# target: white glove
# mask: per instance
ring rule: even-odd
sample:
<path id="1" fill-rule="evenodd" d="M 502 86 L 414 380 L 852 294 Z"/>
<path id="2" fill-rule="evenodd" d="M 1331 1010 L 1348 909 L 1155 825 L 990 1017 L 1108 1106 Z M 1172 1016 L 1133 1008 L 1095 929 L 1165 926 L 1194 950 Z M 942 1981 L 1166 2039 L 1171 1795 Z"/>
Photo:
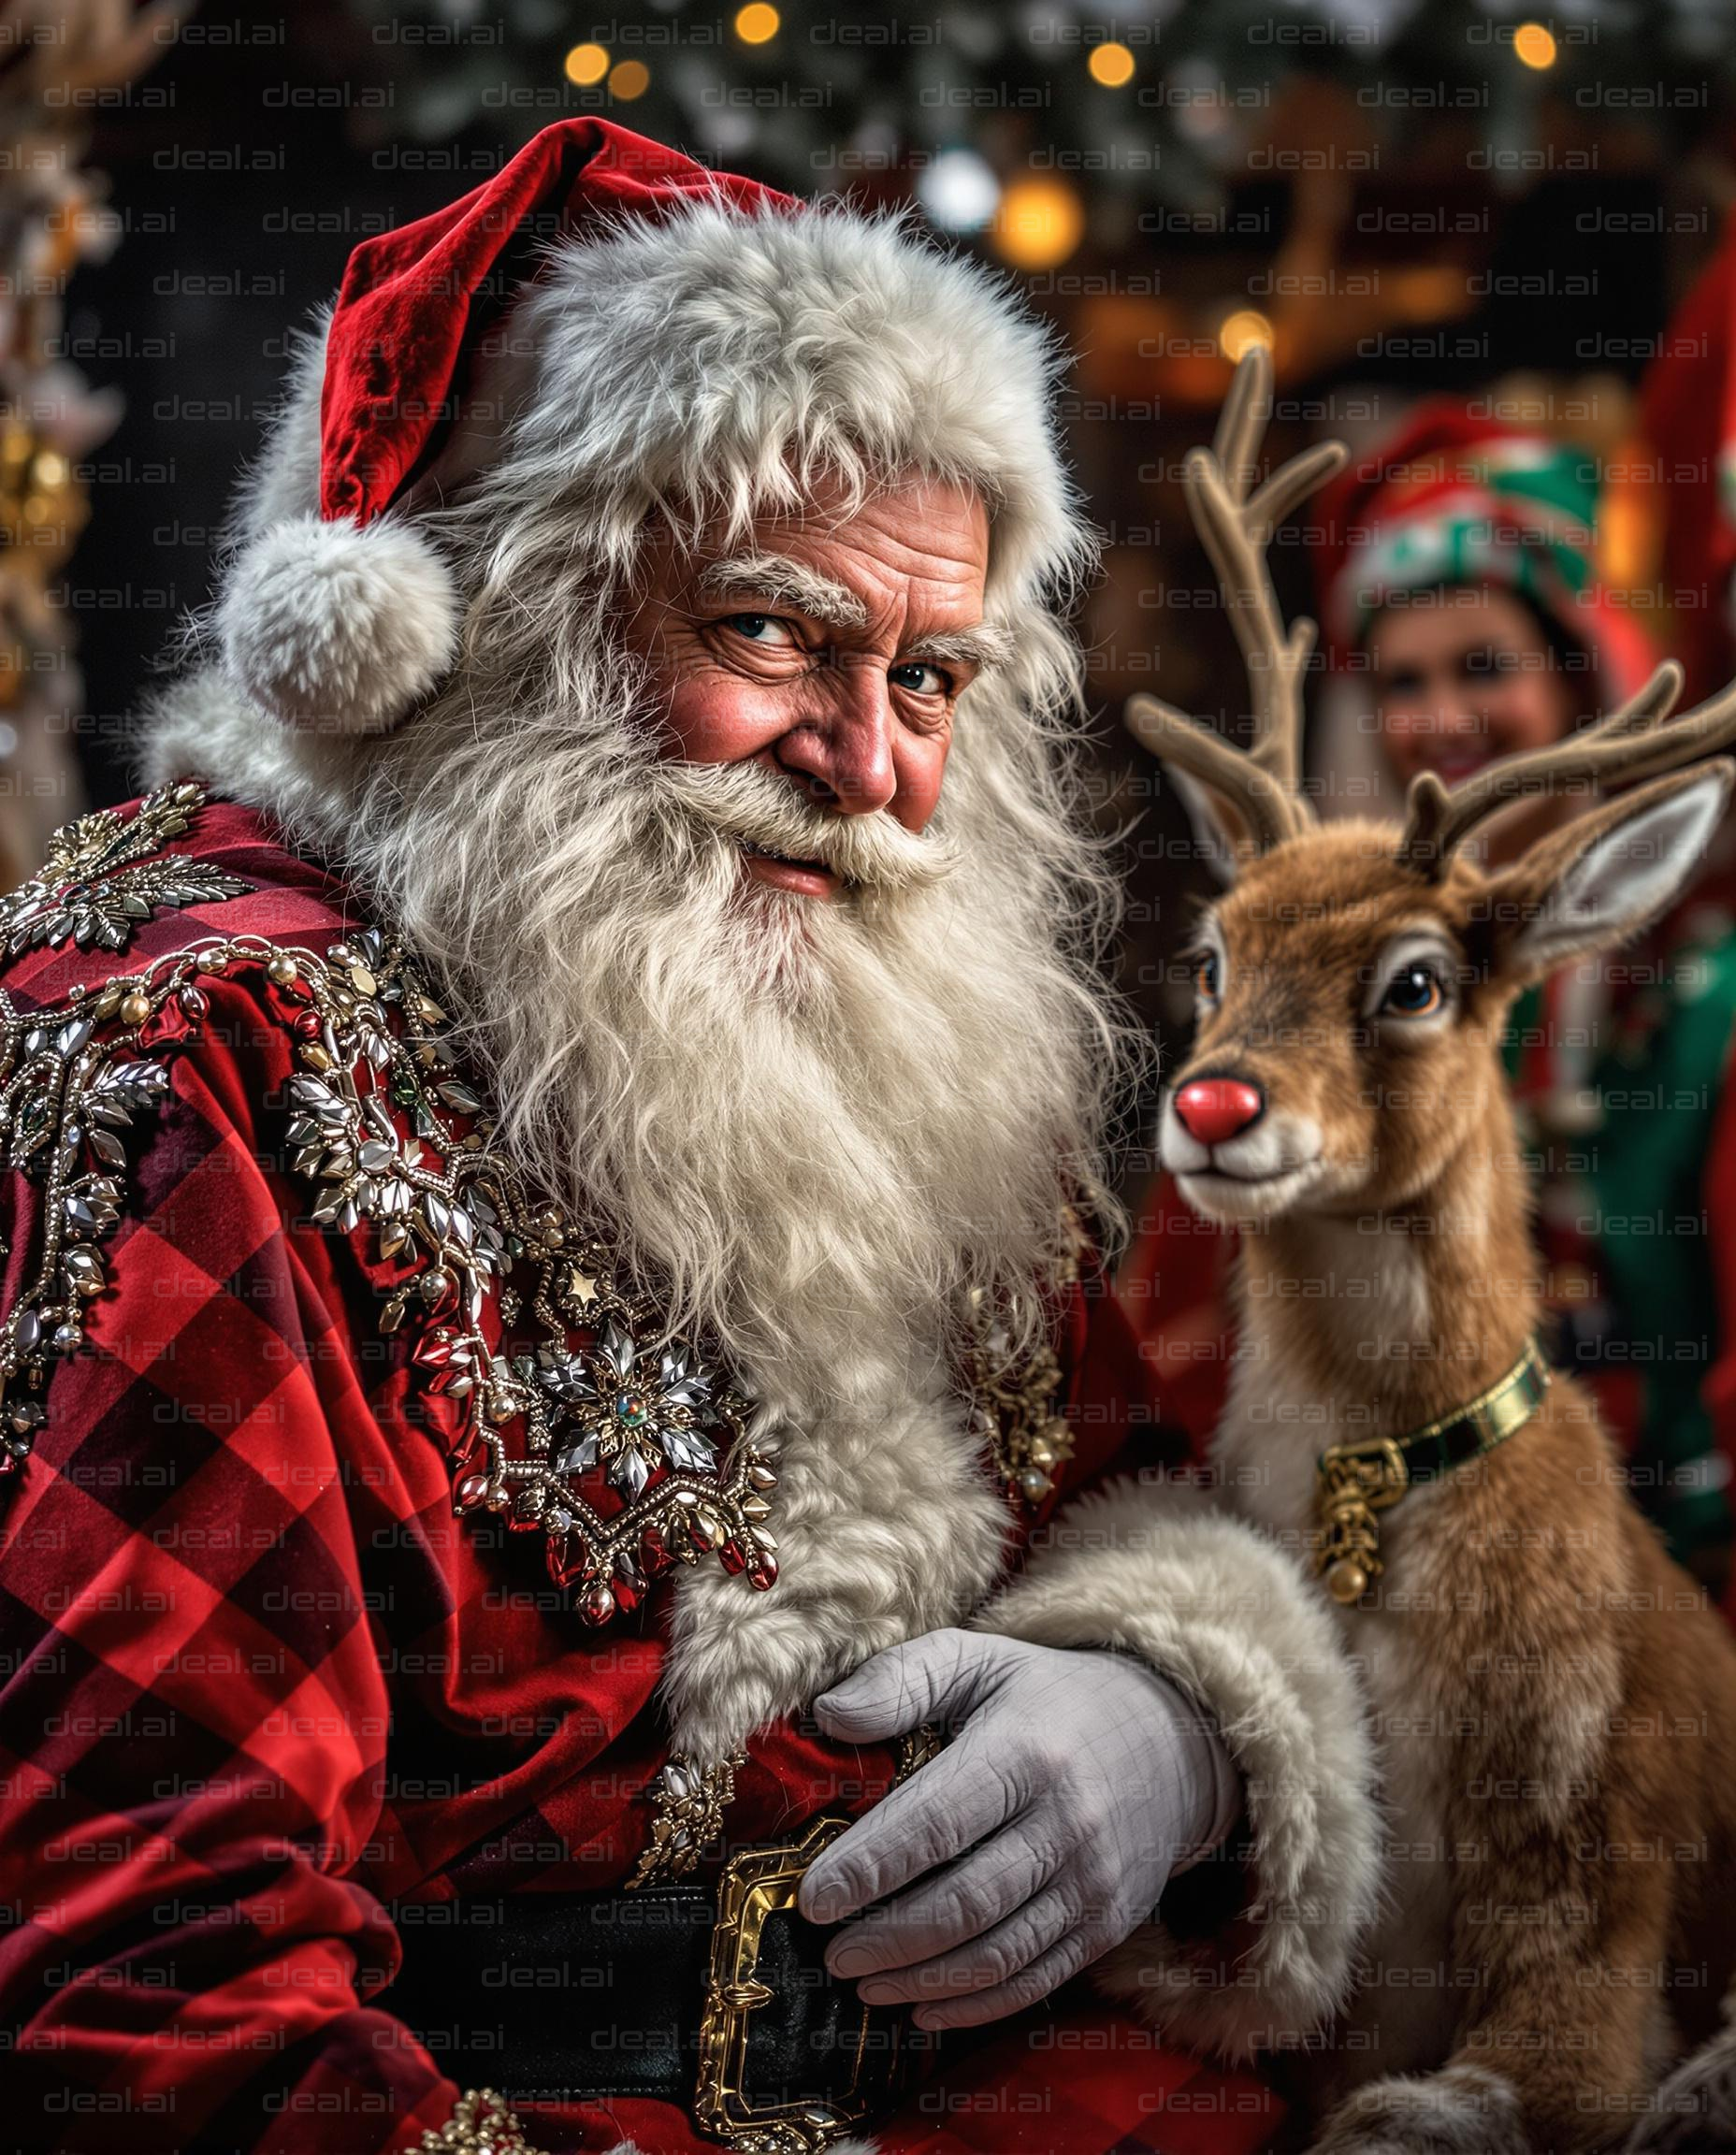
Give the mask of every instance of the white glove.
<path id="1" fill-rule="evenodd" d="M 1170 1875 L 1222 1841 L 1240 1809 L 1238 1778 L 1213 1728 L 1175 1687 L 1140 1661 L 1110 1651 L 1049 1649 L 991 1634 L 945 1628 L 875 1656 L 813 1707 L 824 1729 L 846 1740 L 882 1741 L 936 1720 L 958 1728 L 957 1740 L 857 1821 L 812 1864 L 800 1888 L 800 1911 L 813 1922 L 837 1922 L 893 1895 L 830 1943 L 827 1965 L 870 2003 L 917 2002 L 916 2024 L 928 2029 L 980 2024 L 1030 2006 L 1109 1949 L 1150 1916 Z"/>

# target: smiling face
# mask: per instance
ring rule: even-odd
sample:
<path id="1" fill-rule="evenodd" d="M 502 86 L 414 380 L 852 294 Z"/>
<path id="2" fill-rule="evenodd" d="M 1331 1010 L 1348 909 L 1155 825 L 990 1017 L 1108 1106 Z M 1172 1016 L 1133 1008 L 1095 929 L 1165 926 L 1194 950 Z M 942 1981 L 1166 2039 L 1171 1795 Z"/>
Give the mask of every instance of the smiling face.
<path id="1" fill-rule="evenodd" d="M 651 546 L 644 600 L 625 629 L 629 647 L 648 663 L 671 757 L 697 765 L 754 764 L 786 780 L 804 801 L 839 818 L 887 815 L 913 834 L 925 830 L 938 803 L 959 697 L 1005 649 L 1004 636 L 982 621 L 990 532 L 983 503 L 966 488 L 911 476 L 851 511 L 824 485 L 803 513 L 761 516 L 745 542 L 684 547 L 665 528 Z M 846 884 L 836 865 L 822 857 L 794 859 L 744 845 L 744 875 L 765 885 L 817 899 L 836 898 Z"/>
<path id="2" fill-rule="evenodd" d="M 1531 607 L 1513 594 L 1497 586 L 1442 586 L 1416 595 L 1417 603 L 1389 606 L 1376 615 L 1367 638 L 1382 745 L 1401 787 L 1426 770 L 1451 787 L 1497 757 L 1547 746 L 1570 732 L 1578 718 L 1580 675 L 1567 672 Z M 1489 859 L 1514 860 L 1541 831 L 1559 819 L 1559 803 L 1548 802 L 1511 818 L 1490 835 Z"/>
<path id="3" fill-rule="evenodd" d="M 1347 824 L 1307 834 L 1253 861 L 1207 917 L 1192 954 L 1198 1023 L 1194 1050 L 1166 1091 L 1161 1137 L 1162 1160 L 1195 1208 L 1223 1221 L 1259 1222 L 1295 1211 L 1389 1209 L 1427 1189 L 1478 1125 L 1497 1076 L 1490 1044 L 1513 988 L 1488 974 L 1488 940 L 1477 923 L 1483 878 L 1464 865 L 1432 890 L 1395 863 L 1391 835 L 1373 824 Z"/>
<path id="4" fill-rule="evenodd" d="M 1221 1220 L 1260 1224 L 1291 1215 L 1424 1212 L 1452 1185 L 1458 1217 L 1482 1213 L 1500 1175 L 1522 1189 L 1500 1049 L 1501 1027 L 1515 994 L 1568 962 L 1619 945 L 1679 898 L 1725 808 L 1736 767 L 1721 758 L 1667 773 L 1575 814 L 1511 864 L 1486 871 L 1456 848 L 1424 864 L 1406 857 L 1391 826 L 1362 820 L 1313 827 L 1238 861 L 1234 885 L 1207 915 L 1191 954 L 1198 1020 L 1194 1049 L 1165 1092 L 1161 1160 L 1195 1208 Z M 1692 731 L 1674 752 L 1691 758 Z"/>

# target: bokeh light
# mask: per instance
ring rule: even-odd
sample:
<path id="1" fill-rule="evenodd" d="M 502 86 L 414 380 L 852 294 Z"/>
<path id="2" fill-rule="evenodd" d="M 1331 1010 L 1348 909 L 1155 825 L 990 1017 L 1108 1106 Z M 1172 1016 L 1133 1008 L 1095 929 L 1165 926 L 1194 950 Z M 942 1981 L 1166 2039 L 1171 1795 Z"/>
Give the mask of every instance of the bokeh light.
<path id="1" fill-rule="evenodd" d="M 985 158 L 968 148 L 944 151 L 921 170 L 917 181 L 918 198 L 932 222 L 943 230 L 963 233 L 982 230 L 993 217 L 1001 198 L 1001 184 Z"/>
<path id="2" fill-rule="evenodd" d="M 1231 313 L 1221 325 L 1219 332 L 1220 346 L 1225 357 L 1232 362 L 1238 362 L 1247 352 L 1256 347 L 1271 348 L 1274 341 L 1273 325 L 1267 317 L 1255 309 L 1242 309 Z"/>
<path id="3" fill-rule="evenodd" d="M 566 78 L 576 86 L 586 87 L 600 82 L 609 70 L 610 58 L 607 49 L 600 44 L 588 42 L 574 46 L 567 54 L 563 65 Z"/>
<path id="4" fill-rule="evenodd" d="M 743 42 L 752 45 L 766 43 L 775 36 L 780 27 L 780 17 L 777 9 L 763 0 L 752 0 L 752 4 L 742 7 L 734 17 L 733 27 L 736 35 Z"/>
<path id="5" fill-rule="evenodd" d="M 1082 202 L 1073 188 L 1055 177 L 1034 176 L 1019 180 L 1005 188 L 993 224 L 993 240 L 1000 254 L 1013 267 L 1030 271 L 1050 268 L 1066 260 L 1077 250 L 1084 232 L 1085 215 Z"/>
<path id="6" fill-rule="evenodd" d="M 1088 62 L 1088 69 L 1094 81 L 1105 87 L 1121 88 L 1131 80 L 1135 71 L 1134 55 L 1125 45 L 1114 40 L 1097 46 L 1092 51 Z"/>

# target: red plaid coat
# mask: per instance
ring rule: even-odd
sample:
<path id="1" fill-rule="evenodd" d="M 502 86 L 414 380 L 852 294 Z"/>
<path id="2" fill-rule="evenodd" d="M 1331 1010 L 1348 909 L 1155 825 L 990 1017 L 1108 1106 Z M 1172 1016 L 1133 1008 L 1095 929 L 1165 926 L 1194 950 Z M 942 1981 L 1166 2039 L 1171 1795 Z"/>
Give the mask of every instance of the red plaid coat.
<path id="1" fill-rule="evenodd" d="M 407 1277 L 367 1221 L 310 1218 L 319 1186 L 291 1162 L 296 1078 L 318 1062 L 318 1024 L 270 967 L 285 948 L 323 953 L 364 928 L 353 895 L 324 867 L 286 852 L 252 811 L 186 794 L 70 827 L 40 879 L 6 903 L 0 1077 L 7 1497 L 0 1574 L 5 1791 L 0 1837 L 0 2020 L 7 2030 L 0 2148 L 360 2155 L 413 2147 L 490 2068 L 487 2055 L 429 2055 L 391 2014 L 402 1931 L 458 1901 L 619 1886 L 644 1846 L 664 1738 L 652 1700 L 663 1664 L 665 1594 L 593 1629 L 537 1561 L 542 1530 L 519 1535 L 485 1511 L 456 1518 L 448 1455 L 463 1410 L 427 1359 L 435 1306 L 383 1337 L 379 1317 Z M 1026 2149 L 1047 2155 L 1251 2148 L 1266 2141 L 1277 2106 L 1254 2079 L 1201 2066 L 1081 1994 L 980 2041 L 878 2137 L 887 2149 Z M 824 1807 L 857 1812 L 885 1792 L 894 1762 L 786 1721 L 756 1737 L 727 1822 L 736 1844 L 780 1836 Z M 1078 1440 L 1064 1487 L 1096 1475 L 1129 1437 L 1127 1402 L 1147 1398 L 1140 1363 L 1105 1294 L 1081 1289 L 1062 1316 L 1067 1405 Z M 706 2148 L 675 2108 L 627 2102 L 589 2110 L 520 2107 L 539 2148 L 601 2149 L 630 2133 L 650 2155 Z M 169 963 L 173 953 L 221 942 L 232 955 L 210 973 Z"/>

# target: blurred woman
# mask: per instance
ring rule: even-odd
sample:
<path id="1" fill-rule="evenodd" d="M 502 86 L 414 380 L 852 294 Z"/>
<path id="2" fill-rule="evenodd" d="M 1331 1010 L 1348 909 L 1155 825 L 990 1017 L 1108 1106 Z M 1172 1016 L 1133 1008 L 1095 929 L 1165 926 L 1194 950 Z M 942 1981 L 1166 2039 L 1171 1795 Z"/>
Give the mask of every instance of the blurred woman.
<path id="1" fill-rule="evenodd" d="M 1544 1261 L 1552 1357 L 1591 1378 L 1612 1427 L 1626 1441 L 1635 1494 L 1685 1563 L 1714 1584 L 1727 1570 L 1731 1536 L 1730 1468 L 1736 1457 L 1736 1103 L 1727 1077 L 1736 1023 L 1736 921 L 1702 896 L 1689 901 L 1621 958 L 1569 967 L 1516 1005 L 1505 1049 L 1538 1194 L 1537 1239 Z M 1630 612 L 1614 603 L 1595 577 L 1597 460 L 1590 451 L 1479 418 L 1460 403 L 1426 404 L 1382 449 L 1353 461 L 1317 512 L 1322 614 L 1333 672 L 1316 760 L 1322 813 L 1397 814 L 1407 784 L 1426 769 L 1452 785 L 1493 759 L 1549 744 L 1630 693 L 1649 673 L 1653 656 Z M 1122 1269 L 1121 1290 L 1178 1416 L 1194 1425 L 1215 1419 L 1230 1348 L 1218 1291 L 1234 1236 L 1195 1220 L 1160 1182 Z M 1564 810 L 1548 799 L 1506 817 L 1490 833 L 1489 855 L 1512 859 Z"/>

